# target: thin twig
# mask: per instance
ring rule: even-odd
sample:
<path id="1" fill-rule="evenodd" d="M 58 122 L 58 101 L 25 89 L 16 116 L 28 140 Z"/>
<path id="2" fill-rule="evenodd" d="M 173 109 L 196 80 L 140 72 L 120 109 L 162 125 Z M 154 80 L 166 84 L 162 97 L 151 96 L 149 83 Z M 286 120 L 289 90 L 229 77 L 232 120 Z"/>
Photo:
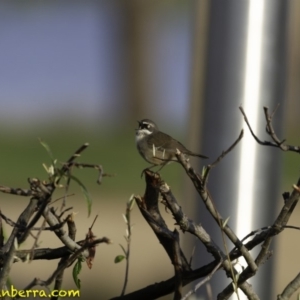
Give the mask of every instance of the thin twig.
<path id="1" fill-rule="evenodd" d="M 285 288 L 281 294 L 277 296 L 277 300 L 286 300 L 290 299 L 290 298 L 300 287 L 300 273 L 298 273 L 295 277 Z"/>
<path id="2" fill-rule="evenodd" d="M 38 245 L 38 240 L 44 228 L 46 223 L 45 219 L 44 219 L 39 231 L 38 231 L 34 241 L 34 243 L 31 250 L 30 256 L 30 260 L 32 260 L 32 258 L 34 255 L 34 251 Z"/>
<path id="3" fill-rule="evenodd" d="M 180 206 L 177 202 L 170 189 L 168 185 L 162 181 L 159 185 L 159 189 L 164 201 L 168 208 L 172 213 L 176 222 L 184 232 L 187 231 L 197 236 L 207 249 L 207 251 L 211 253 L 217 261 L 221 261 L 222 266 L 226 272 L 227 275 L 231 274 L 232 279 L 237 285 L 236 279 L 237 271 L 233 267 L 229 255 L 228 250 L 226 250 L 226 256 L 222 251 L 214 242 L 209 235 L 200 224 L 196 224 L 191 220 L 184 215 Z M 241 289 L 247 294 L 248 290 L 251 290 L 251 286 L 247 284 L 241 286 Z"/>
<path id="4" fill-rule="evenodd" d="M 221 226 L 222 230 L 235 246 L 239 248 L 248 264 L 250 265 L 252 270 L 256 271 L 257 267 L 253 259 L 248 251 L 238 238 L 231 228 L 226 224 L 224 224 L 224 220 L 221 215 L 216 208 L 216 207 L 209 191 L 206 186 L 203 185 L 203 180 L 200 175 L 196 173 L 189 163 L 183 157 L 182 153 L 177 153 L 176 155 L 178 160 L 184 168 L 194 185 L 204 203 L 209 212 L 213 217 L 219 226 Z"/>
<path id="5" fill-rule="evenodd" d="M 63 270 L 70 266 L 78 257 L 82 255 L 82 254 L 86 249 L 95 245 L 99 243 L 105 243 L 110 244 L 111 242 L 108 238 L 104 237 L 103 238 L 95 240 L 94 242 L 90 243 L 86 243 L 84 244 L 78 249 L 66 260 L 57 267 L 57 268 L 47 280 L 38 280 L 38 281 L 35 279 L 23 289 L 25 290 L 29 290 L 33 287 L 37 285 L 44 286 L 49 286 L 62 270 Z M 16 297 L 19 298 L 19 297 L 20 296 Z"/>
<path id="6" fill-rule="evenodd" d="M 221 155 L 216 159 L 216 161 L 206 167 L 203 177 L 203 183 L 204 189 L 206 189 L 208 177 L 209 173 L 213 167 L 214 167 L 230 152 L 234 149 L 236 145 L 240 142 L 243 137 L 243 135 L 244 131 L 242 129 L 238 137 L 234 143 L 225 151 L 223 151 Z M 229 254 L 229 251 L 227 245 L 223 228 L 225 223 L 220 219 L 218 219 L 219 227 L 221 230 L 221 234 L 223 243 L 225 250 L 226 255 L 230 262 Z M 237 282 L 236 277 L 234 274 L 234 270 L 232 264 L 230 264 L 230 271 L 232 275 L 233 283 L 236 287 L 237 287 Z M 250 260 L 251 264 L 250 265 L 253 270 L 255 269 L 255 265 L 252 259 Z M 215 205 L 213 201 L 212 203 L 213 204 L 215 211 L 215 212 L 218 217 L 218 213 Z M 239 299 L 238 289 L 236 288 L 237 299 L 238 298 Z M 245 254 L 249 257 L 249 255 Z"/>
<path id="7" fill-rule="evenodd" d="M 133 207 L 133 201 L 135 201 L 133 197 L 131 197 L 127 202 L 126 207 L 126 211 L 125 215 L 127 228 L 125 238 L 127 245 L 126 254 L 125 252 L 126 258 L 125 256 L 126 262 L 125 275 L 124 282 L 121 294 L 122 297 L 125 293 L 128 281 L 129 273 L 130 252 L 131 240 L 131 231 L 132 227 L 131 222 L 131 211 Z"/>
<path id="8" fill-rule="evenodd" d="M 273 142 L 269 141 L 263 141 L 258 138 L 253 131 L 247 117 L 245 112 L 242 107 L 239 107 L 240 110 L 244 117 L 244 119 L 251 133 L 251 134 L 258 144 L 266 146 L 276 147 L 282 150 L 283 151 L 288 151 L 300 153 L 300 148 L 299 146 L 295 146 L 289 145 L 284 144 L 285 140 L 280 141 L 277 137 L 273 128 L 271 124 L 272 116 L 273 118 L 274 113 L 271 114 L 273 115 L 269 115 L 268 110 L 266 107 L 264 108 L 267 125 L 267 132 L 271 137 L 273 140 Z"/>
<path id="9" fill-rule="evenodd" d="M 284 150 L 284 146 L 283 148 L 282 145 L 285 141 L 285 140 L 280 141 L 276 134 L 272 124 L 272 119 L 279 106 L 278 104 L 277 106 L 271 114 L 269 114 L 268 109 L 267 107 L 264 107 L 265 118 L 267 123 L 266 126 L 266 131 L 271 137 L 276 144 L 283 150 Z"/>
<path id="10" fill-rule="evenodd" d="M 75 241 L 76 233 L 76 227 L 73 214 L 71 215 L 69 215 L 67 219 L 68 230 L 68 234 L 71 239 Z M 55 290 L 60 290 L 62 286 L 64 274 L 65 269 L 63 269 L 57 276 L 55 280 L 54 289 Z M 61 258 L 61 259 L 58 265 L 59 266 L 65 263 L 65 262 L 69 257 L 71 254 L 69 255 Z M 58 296 L 53 296 L 52 295 L 51 300 L 55 300 L 58 299 Z"/>
<path id="11" fill-rule="evenodd" d="M 179 244 L 180 246 L 179 237 L 179 233 L 176 229 L 172 232 L 174 232 L 175 239 L 173 245 L 174 257 L 174 261 L 175 281 L 175 288 L 173 300 L 180 300 L 182 296 L 182 288 L 183 284 L 182 275 L 183 272 L 182 267 L 181 255 L 180 251 L 181 251 Z M 176 243 L 175 241 L 176 239 Z"/>
<path id="12" fill-rule="evenodd" d="M 81 163 L 73 162 L 68 162 L 63 165 L 68 168 L 74 167 L 81 168 L 92 168 L 98 170 L 99 176 L 98 174 L 97 183 L 100 185 L 102 182 L 102 178 L 105 177 L 112 177 L 116 175 L 114 174 L 112 174 L 104 173 L 102 165 L 96 164 Z"/>
<path id="13" fill-rule="evenodd" d="M 146 189 L 145 194 L 143 198 L 135 197 L 138 206 L 143 216 L 156 235 L 160 242 L 164 248 L 173 264 L 174 264 L 174 252 L 173 245 L 175 238 L 174 233 L 168 227 L 159 210 L 158 202 L 159 200 L 159 191 L 158 187 L 161 179 L 158 173 L 154 173 L 148 170 L 145 173 L 146 185 Z M 190 271 L 191 268 L 182 250 L 181 251 L 181 256 L 182 266 L 184 271 Z"/>
<path id="14" fill-rule="evenodd" d="M 211 279 L 214 274 L 219 268 L 220 267 L 222 262 L 220 261 L 211 272 L 209 275 L 208 275 L 202 280 L 198 283 L 196 285 L 193 289 L 188 292 L 185 296 L 181 298 L 181 300 L 185 300 L 197 291 L 200 287 Z"/>
<path id="15" fill-rule="evenodd" d="M 15 195 L 29 197 L 27 196 L 32 196 L 32 191 L 27 189 L 17 188 L 11 188 L 6 186 L 2 186 L 2 184 L 0 187 L 0 191 L 4 193 L 7 193 Z"/>
<path id="16" fill-rule="evenodd" d="M 256 257 L 255 262 L 258 267 L 264 263 L 266 259 L 270 256 L 271 252 L 269 250 L 270 245 L 274 236 L 278 234 L 283 230 L 289 219 L 293 211 L 299 200 L 300 196 L 300 179 L 299 177 L 297 184 L 293 186 L 293 190 L 288 199 L 286 199 L 284 205 L 276 219 L 271 228 L 260 234 L 260 235 L 264 235 L 263 242 L 261 249 Z M 253 271 L 248 267 L 239 275 L 238 284 L 245 282 L 247 280 L 254 275 Z M 222 292 L 222 296 L 229 295 L 232 293 L 233 289 L 232 285 L 228 285 Z"/>
<path id="17" fill-rule="evenodd" d="M 238 137 L 234 142 L 227 150 L 223 151 L 221 155 L 211 164 L 206 167 L 203 177 L 203 186 L 206 186 L 208 178 L 209 173 L 213 167 L 214 168 L 229 152 L 230 152 L 234 149 L 236 145 L 240 142 L 243 137 L 244 132 L 242 129 Z"/>
<path id="18" fill-rule="evenodd" d="M 192 181 L 194 185 L 205 205 L 208 210 L 222 230 L 226 235 L 241 252 L 253 273 L 255 273 L 257 269 L 257 265 L 249 252 L 245 246 L 241 242 L 233 231 L 224 221 L 220 213 L 218 212 L 207 187 L 203 183 L 203 178 L 198 174 L 193 169 L 188 161 L 184 159 L 183 155 L 178 150 L 176 154 L 178 160 L 184 168 L 186 172 Z M 239 288 L 247 295 L 251 294 L 253 298 L 255 294 L 252 288 L 248 284 L 247 286 L 239 285 Z M 231 266 L 233 280 L 235 281 L 234 270 Z"/>

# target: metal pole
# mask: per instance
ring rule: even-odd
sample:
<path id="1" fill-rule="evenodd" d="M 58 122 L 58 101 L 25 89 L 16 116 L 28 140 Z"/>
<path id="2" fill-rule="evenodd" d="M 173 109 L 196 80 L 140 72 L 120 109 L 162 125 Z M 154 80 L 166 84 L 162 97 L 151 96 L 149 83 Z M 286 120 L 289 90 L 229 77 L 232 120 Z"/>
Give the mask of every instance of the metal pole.
<path id="1" fill-rule="evenodd" d="M 273 110 L 279 103 L 283 103 L 277 112 L 274 125 L 279 136 L 282 130 L 283 122 L 285 89 L 287 1 L 282 0 L 276 1 L 270 0 L 248 1 L 229 0 L 225 1 L 213 0 L 210 3 L 208 48 L 206 58 L 206 78 L 204 93 L 203 119 L 199 118 L 199 125 L 204 120 L 202 137 L 204 142 L 201 152 L 209 156 L 212 162 L 224 150 L 228 148 L 237 137 L 241 129 L 245 128 L 245 136 L 240 144 L 212 171 L 209 182 L 209 187 L 217 207 L 224 218 L 230 217 L 229 224 L 238 234 L 241 239 L 252 230 L 271 224 L 275 216 L 276 203 L 280 198 L 280 162 L 282 153 L 276 149 L 259 146 L 250 135 L 238 108 L 241 104 L 249 116 L 250 121 L 258 136 L 266 139 L 263 105 Z M 261 299 L 272 299 L 276 295 L 273 285 L 273 266 L 272 259 L 264 265 L 250 282 Z M 213 238 L 218 244 L 222 245 L 220 230 L 200 203 L 198 209 L 199 222 L 211 233 Z M 231 282 L 221 271 L 211 281 L 214 300 L 221 290 Z M 197 266 L 209 262 L 211 257 L 207 254 L 203 254 L 203 249 L 199 249 Z M 198 296 L 207 297 L 206 293 L 203 289 Z M 240 299 L 244 299 L 240 291 Z"/>

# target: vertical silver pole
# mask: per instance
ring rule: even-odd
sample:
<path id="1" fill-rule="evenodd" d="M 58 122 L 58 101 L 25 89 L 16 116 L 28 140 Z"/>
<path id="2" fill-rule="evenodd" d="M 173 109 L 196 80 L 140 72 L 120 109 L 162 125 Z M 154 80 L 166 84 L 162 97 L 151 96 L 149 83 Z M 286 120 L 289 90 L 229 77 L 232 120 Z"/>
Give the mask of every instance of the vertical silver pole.
<path id="1" fill-rule="evenodd" d="M 207 69 L 204 95 L 203 122 L 199 119 L 199 124 L 204 122 L 202 136 L 204 143 L 200 152 L 209 156 L 212 162 L 222 151 L 228 148 L 237 137 L 241 129 L 245 128 L 245 136 L 240 144 L 212 171 L 209 181 L 209 188 L 218 209 L 224 218 L 230 217 L 229 224 L 238 234 L 241 239 L 252 230 L 271 224 L 275 217 L 276 202 L 280 200 L 280 160 L 283 154 L 276 149 L 259 146 L 250 135 L 238 107 L 243 106 L 258 136 L 266 138 L 263 106 L 268 106 L 272 111 L 279 103 L 283 103 L 275 115 L 274 124 L 279 136 L 282 130 L 285 92 L 285 78 L 287 6 L 287 1 L 262 0 L 258 1 L 241 1 L 231 0 L 225 1 L 211 0 L 210 5 L 210 17 L 207 55 L 203 58 L 207 63 Z M 274 289 L 272 285 L 273 271 L 272 259 L 262 266 L 256 276 L 250 282 L 261 299 L 274 299 Z M 220 230 L 200 203 L 198 209 L 199 222 L 211 233 L 213 238 L 218 244 L 222 245 Z M 211 282 L 212 286 L 213 298 L 230 283 L 223 272 L 219 272 Z M 210 255 L 204 254 L 202 247 L 198 252 L 198 266 L 210 261 Z M 207 297 L 203 289 L 198 296 Z"/>

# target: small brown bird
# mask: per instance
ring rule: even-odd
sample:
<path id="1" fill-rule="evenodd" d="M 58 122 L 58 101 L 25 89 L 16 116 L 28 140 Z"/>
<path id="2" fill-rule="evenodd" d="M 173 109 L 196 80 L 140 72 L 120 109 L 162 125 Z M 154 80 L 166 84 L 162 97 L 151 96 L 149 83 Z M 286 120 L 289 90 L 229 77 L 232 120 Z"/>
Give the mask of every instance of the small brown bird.
<path id="1" fill-rule="evenodd" d="M 189 150 L 183 145 L 181 143 L 170 136 L 160 131 L 157 126 L 154 122 L 148 119 L 144 119 L 138 122 L 140 127 L 136 131 L 136 144 L 138 151 L 143 158 L 148 162 L 152 164 L 148 169 L 161 165 L 160 169 L 167 164 L 174 161 L 177 161 L 176 155 L 176 148 L 188 158 L 190 156 L 195 156 L 203 158 L 209 158 L 203 155 L 195 153 Z"/>

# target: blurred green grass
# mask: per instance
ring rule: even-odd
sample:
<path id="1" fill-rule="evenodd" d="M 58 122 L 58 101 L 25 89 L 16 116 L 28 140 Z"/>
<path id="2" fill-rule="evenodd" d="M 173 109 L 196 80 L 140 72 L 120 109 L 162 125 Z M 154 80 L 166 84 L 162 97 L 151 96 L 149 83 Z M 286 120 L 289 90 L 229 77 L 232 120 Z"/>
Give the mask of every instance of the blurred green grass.
<path id="1" fill-rule="evenodd" d="M 101 186 L 97 185 L 96 181 L 98 177 L 97 171 L 93 169 L 74 169 L 73 175 L 79 178 L 87 187 L 93 193 L 98 191 L 105 196 L 120 197 L 124 200 L 129 198 L 132 193 L 143 195 L 145 186 L 144 181 L 141 177 L 141 171 L 150 165 L 142 159 L 136 150 L 134 137 L 135 133 L 134 128 L 124 127 L 116 128 L 112 130 L 97 130 L 82 126 L 60 124 L 53 127 L 28 128 L 21 131 L 14 130 L 1 132 L 0 137 L 0 185 L 28 188 L 27 177 L 35 177 L 42 180 L 47 180 L 47 175 L 42 165 L 44 162 L 48 167 L 51 162 L 49 155 L 39 141 L 40 138 L 49 145 L 54 157 L 59 162 L 65 162 L 83 143 L 88 142 L 89 146 L 76 161 L 84 163 L 101 164 L 105 172 L 111 174 L 116 174 L 112 177 L 104 177 Z M 180 179 L 184 172 L 179 164 L 172 164 L 161 171 L 161 175 L 166 182 L 172 187 L 174 192 L 180 191 Z"/>
<path id="2" fill-rule="evenodd" d="M 39 137 L 49 145 L 55 158 L 60 162 L 65 162 L 83 143 L 88 142 L 89 146 L 76 161 L 94 164 L 102 164 L 105 173 L 116 174 L 112 177 L 104 177 L 100 187 L 96 182 L 98 175 L 97 171 L 92 169 L 74 169 L 73 175 L 83 182 L 92 194 L 92 198 L 99 197 L 107 198 L 113 197 L 125 202 L 133 194 L 143 195 L 145 187 L 144 179 L 140 177 L 141 173 L 149 164 L 142 159 L 136 150 L 134 126 L 121 126 L 113 128 L 109 126 L 90 127 L 68 122 L 59 122 L 51 126 L 25 127 L 20 130 L 1 130 L 0 135 L 0 185 L 28 188 L 27 177 L 35 177 L 42 180 L 47 180 L 47 175 L 42 165 L 44 163 L 49 166 L 51 162 L 49 155 L 39 142 Z M 282 172 L 282 185 L 284 190 L 290 190 L 292 184 L 296 182 L 300 172 L 297 153 L 283 153 Z M 182 183 L 185 173 L 179 164 L 174 163 L 167 166 L 160 173 L 162 177 L 170 186 L 175 195 L 181 195 Z M 80 190 L 75 183 L 71 184 L 70 193 L 80 194 Z M 295 135 L 291 134 L 288 139 L 291 145 L 295 140 Z M 181 136 L 175 131 L 174 135 Z"/>

